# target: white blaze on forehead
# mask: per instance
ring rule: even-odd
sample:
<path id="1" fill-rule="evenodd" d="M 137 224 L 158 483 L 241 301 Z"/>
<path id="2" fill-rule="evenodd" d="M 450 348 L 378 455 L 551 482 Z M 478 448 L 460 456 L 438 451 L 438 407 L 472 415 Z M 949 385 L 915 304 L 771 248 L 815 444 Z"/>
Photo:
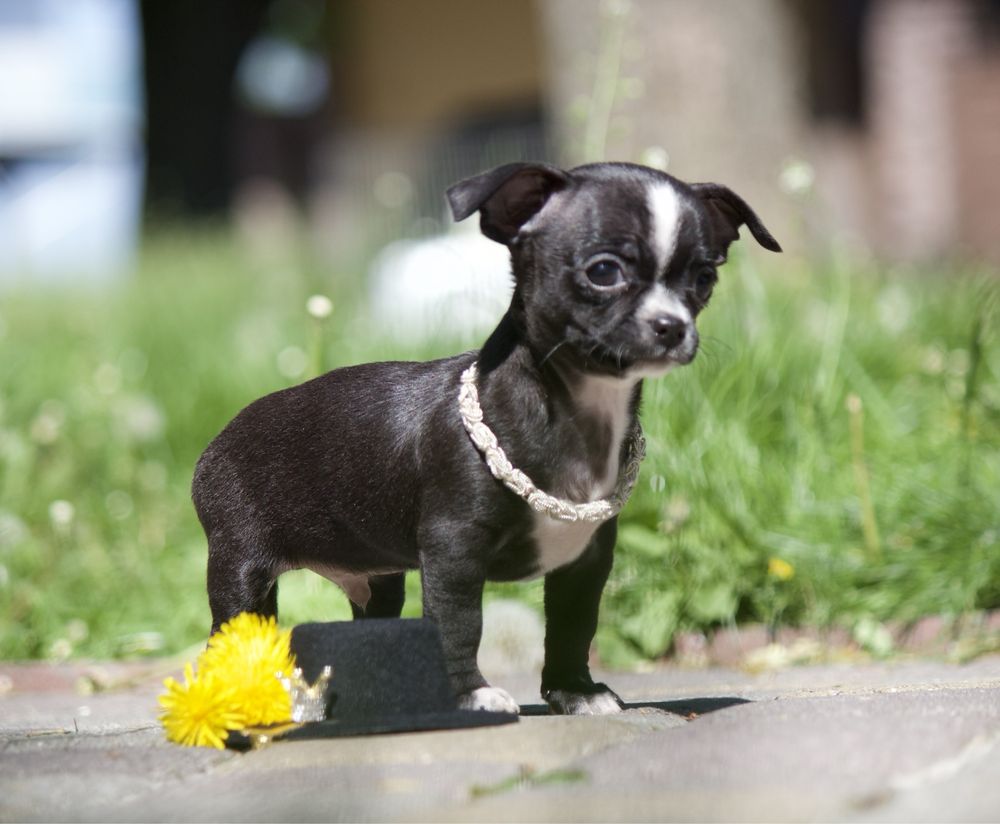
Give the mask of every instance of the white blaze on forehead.
<path id="1" fill-rule="evenodd" d="M 676 250 L 681 219 L 681 204 L 675 189 L 669 183 L 655 183 L 648 186 L 647 193 L 647 202 L 651 218 L 651 234 L 650 243 L 656 255 L 658 264 L 657 271 L 663 272 Z"/>

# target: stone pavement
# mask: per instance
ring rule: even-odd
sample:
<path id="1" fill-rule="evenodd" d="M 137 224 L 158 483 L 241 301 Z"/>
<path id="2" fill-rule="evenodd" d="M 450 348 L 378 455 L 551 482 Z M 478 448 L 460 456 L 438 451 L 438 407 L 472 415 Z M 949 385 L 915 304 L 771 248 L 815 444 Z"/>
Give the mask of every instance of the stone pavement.
<path id="1" fill-rule="evenodd" d="M 0 821 L 382 821 L 627 821 L 631 820 L 854 821 L 1000 821 L 1000 656 L 993 654 L 961 666 L 932 661 L 804 666 L 754 675 L 735 669 L 657 669 L 643 674 L 603 674 L 631 706 L 624 715 L 603 718 L 529 716 L 512 725 L 471 730 L 279 743 L 252 753 L 183 748 L 165 742 L 157 724 L 155 700 L 163 674 L 112 666 L 0 665 Z M 538 701 L 534 676 L 497 676 L 494 680 L 526 705 Z M 129 672 L 135 677 L 130 686 L 81 695 L 74 684 L 112 683 Z"/>

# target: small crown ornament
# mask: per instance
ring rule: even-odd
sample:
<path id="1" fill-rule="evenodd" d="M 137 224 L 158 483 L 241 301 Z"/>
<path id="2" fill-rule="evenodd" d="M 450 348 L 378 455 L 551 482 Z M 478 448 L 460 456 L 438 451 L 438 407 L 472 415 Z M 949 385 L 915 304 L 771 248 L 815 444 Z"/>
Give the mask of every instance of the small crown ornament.
<path id="1" fill-rule="evenodd" d="M 327 711 L 327 695 L 333 669 L 329 666 L 325 666 L 316 680 L 311 686 L 303 677 L 303 672 L 301 668 L 294 668 L 291 677 L 280 677 L 281 683 L 291 696 L 291 718 L 293 722 L 301 723 L 325 720 Z"/>

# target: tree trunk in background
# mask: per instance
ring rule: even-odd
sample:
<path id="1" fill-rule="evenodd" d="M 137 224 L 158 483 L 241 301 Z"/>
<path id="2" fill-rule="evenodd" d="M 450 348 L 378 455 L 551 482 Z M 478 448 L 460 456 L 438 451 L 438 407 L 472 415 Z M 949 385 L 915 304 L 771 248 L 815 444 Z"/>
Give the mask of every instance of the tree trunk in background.
<path id="1" fill-rule="evenodd" d="M 667 170 L 683 179 L 722 182 L 733 187 L 750 202 L 783 243 L 788 242 L 796 204 L 780 191 L 778 180 L 783 165 L 801 145 L 804 128 L 803 77 L 794 23 L 783 0 L 743 0 L 731 2 L 696 0 L 538 0 L 548 51 L 547 105 L 567 164 L 608 159 L 653 162 L 668 157 Z"/>
<path id="2" fill-rule="evenodd" d="M 953 250 L 958 234 L 958 191 L 955 122 L 953 106 L 955 64 L 970 41 L 970 6 L 950 0 L 923 0 L 919 2 L 894 1 L 877 3 L 872 10 L 866 52 L 871 101 L 870 146 L 876 178 L 876 232 L 872 239 L 877 250 L 890 257 L 905 260 L 931 259 Z"/>

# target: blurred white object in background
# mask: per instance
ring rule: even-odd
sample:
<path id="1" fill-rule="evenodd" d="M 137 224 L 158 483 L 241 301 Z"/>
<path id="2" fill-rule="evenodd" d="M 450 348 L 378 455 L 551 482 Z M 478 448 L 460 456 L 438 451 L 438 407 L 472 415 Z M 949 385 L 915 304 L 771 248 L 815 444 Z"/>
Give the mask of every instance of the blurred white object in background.
<path id="1" fill-rule="evenodd" d="M 142 141 L 143 111 L 139 14 L 135 0 L 0 0 L 0 284 L 23 280 L 37 283 L 83 275 L 89 283 L 111 280 L 129 267 L 135 250 L 142 199 L 143 163 Z"/>
<path id="2" fill-rule="evenodd" d="M 495 599 L 487 602 L 483 608 L 483 629 L 477 660 L 486 677 L 510 674 L 539 673 L 543 665 L 545 629 L 543 619 L 537 610 L 526 604 L 510 599 Z"/>
<path id="3" fill-rule="evenodd" d="M 509 252 L 505 246 L 480 235 L 478 220 L 470 219 L 451 228 L 448 234 L 424 240 L 407 240 L 391 243 L 380 251 L 370 267 L 371 302 L 373 315 L 382 333 L 404 343 L 414 344 L 433 339 L 455 340 L 479 345 L 496 325 L 508 307 L 513 289 Z"/>
<path id="4" fill-rule="evenodd" d="M 288 39 L 272 36 L 260 36 L 249 43 L 239 61 L 236 73 L 236 87 L 247 105 L 256 111 L 283 117 L 299 117 L 313 113 L 323 105 L 329 90 L 329 73 L 323 56 Z"/>

